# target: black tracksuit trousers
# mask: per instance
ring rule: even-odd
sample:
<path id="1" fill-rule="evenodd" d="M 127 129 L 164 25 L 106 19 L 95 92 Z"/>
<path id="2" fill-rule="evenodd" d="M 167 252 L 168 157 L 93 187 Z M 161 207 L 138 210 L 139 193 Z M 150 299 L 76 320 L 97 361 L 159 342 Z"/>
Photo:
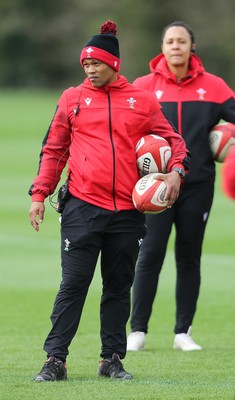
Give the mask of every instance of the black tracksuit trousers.
<path id="1" fill-rule="evenodd" d="M 175 256 L 177 272 L 176 289 L 176 321 L 174 333 L 186 333 L 193 320 L 195 314 L 200 285 L 200 265 L 202 246 L 205 230 L 209 215 L 213 199 L 214 191 L 214 183 L 200 185 L 186 185 L 181 188 L 180 195 L 173 207 L 159 214 L 151 215 L 146 215 L 147 234 L 141 246 L 137 263 L 133 288 L 133 303 L 131 321 L 131 331 L 142 331 L 147 333 L 148 329 L 148 322 L 152 311 L 152 307 L 156 293 L 160 274 L 166 252 L 168 240 L 174 223 L 176 231 L 175 250 Z"/>
<path id="2" fill-rule="evenodd" d="M 112 212 L 87 203 L 72 196 L 66 204 L 62 214 L 61 235 L 62 282 L 54 304 L 54 308 L 51 316 L 52 328 L 44 344 L 44 349 L 49 357 L 53 355 L 65 361 L 68 352 L 68 348 L 78 328 L 86 296 L 93 277 L 99 254 L 101 254 L 101 271 L 103 287 L 100 308 L 100 331 L 102 346 L 101 357 L 108 358 L 114 353 L 119 354 L 120 358 L 124 358 L 126 353 L 126 326 L 130 313 L 130 290 L 133 282 L 135 265 L 138 256 L 140 240 L 146 235 L 146 228 L 143 215 L 135 210 Z"/>

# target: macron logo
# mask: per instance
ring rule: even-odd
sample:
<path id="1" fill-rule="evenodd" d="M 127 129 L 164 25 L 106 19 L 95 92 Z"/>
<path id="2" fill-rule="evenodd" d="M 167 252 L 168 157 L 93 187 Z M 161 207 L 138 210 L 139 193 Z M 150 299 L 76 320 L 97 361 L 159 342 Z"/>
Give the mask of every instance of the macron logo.
<path id="1" fill-rule="evenodd" d="M 162 90 L 159 90 L 155 91 L 156 96 L 158 100 L 162 97 L 163 93 L 163 91 Z"/>
<path id="2" fill-rule="evenodd" d="M 89 106 L 92 100 L 92 98 L 85 98 L 84 100 L 87 106 Z"/>

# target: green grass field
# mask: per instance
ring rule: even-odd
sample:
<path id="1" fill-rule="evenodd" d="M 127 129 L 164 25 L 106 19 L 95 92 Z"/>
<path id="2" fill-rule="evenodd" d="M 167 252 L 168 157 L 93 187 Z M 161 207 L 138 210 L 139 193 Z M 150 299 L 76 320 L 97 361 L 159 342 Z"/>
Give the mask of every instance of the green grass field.
<path id="1" fill-rule="evenodd" d="M 44 340 L 50 328 L 50 314 L 60 280 L 59 230 L 58 215 L 47 203 L 46 217 L 39 233 L 34 232 L 29 223 L 28 212 L 30 201 L 27 191 L 37 170 L 37 163 L 42 140 L 52 117 L 59 93 L 27 92 L 1 92 L 0 97 L 1 117 L 0 121 L 1 143 L 0 169 L 1 173 L 0 220 L 1 259 L 0 302 L 0 341 L 1 351 L 0 374 L 0 399 L 5 400 L 30 400 L 45 399 L 54 400 L 60 398 L 65 400 L 84 399 L 88 400 L 101 399 L 191 400 L 205 399 L 227 400 L 235 398 L 234 339 L 235 228 L 235 203 L 225 197 L 220 189 L 220 177 L 218 164 L 217 187 L 213 209 L 207 230 L 202 260 L 202 283 L 198 309 L 193 327 L 193 335 L 196 341 L 204 347 L 202 352 L 185 353 L 173 351 L 174 297 L 175 271 L 173 253 L 173 235 L 171 239 L 151 320 L 145 352 L 128 353 L 124 363 L 126 369 L 134 374 L 134 378 L 131 382 L 114 381 L 97 377 L 100 348 L 99 329 L 99 302 L 101 290 L 99 268 L 91 285 L 79 330 L 70 348 L 68 367 L 69 381 L 39 384 L 33 382 L 34 375 L 39 371 L 45 358 L 42 348 Z"/>

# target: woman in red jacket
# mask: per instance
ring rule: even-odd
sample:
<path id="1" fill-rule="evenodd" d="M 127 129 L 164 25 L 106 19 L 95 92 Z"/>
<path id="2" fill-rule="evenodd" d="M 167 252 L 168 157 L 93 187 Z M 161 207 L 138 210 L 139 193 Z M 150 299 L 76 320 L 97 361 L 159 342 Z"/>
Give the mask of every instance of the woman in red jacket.
<path id="1" fill-rule="evenodd" d="M 127 350 L 139 350 L 144 348 L 149 319 L 157 289 L 159 277 L 165 256 L 168 240 L 174 224 L 176 230 L 175 249 L 175 256 L 177 272 L 176 291 L 176 322 L 174 330 L 174 348 L 185 351 L 196 350 L 201 350 L 201 346 L 194 342 L 190 334 L 199 294 L 200 278 L 201 253 L 205 230 L 212 204 L 214 192 L 215 166 L 210 149 L 208 139 L 209 131 L 222 119 L 235 123 L 235 102 L 234 93 L 221 78 L 206 72 L 200 59 L 195 54 L 195 41 L 193 32 L 188 25 L 180 21 L 176 21 L 166 27 L 162 35 L 162 53 L 149 62 L 151 73 L 135 80 L 134 85 L 154 93 L 162 106 L 164 112 L 182 135 L 191 154 L 190 172 L 185 178 L 179 197 L 173 207 L 158 215 L 146 215 L 147 234 L 141 246 L 137 264 L 133 289 L 133 307 L 131 319 L 131 333 L 128 338 Z"/>
<path id="2" fill-rule="evenodd" d="M 37 232 L 44 216 L 44 199 L 53 193 L 59 181 L 62 171 L 68 160 L 68 185 L 69 195 L 62 211 L 61 234 L 62 281 L 55 302 L 51 318 L 52 328 L 44 343 L 47 359 L 40 372 L 34 379 L 38 382 L 63 380 L 67 378 L 66 361 L 69 346 L 78 328 L 85 300 L 95 269 L 99 254 L 101 252 L 101 269 L 103 288 L 100 309 L 100 330 L 102 346 L 99 375 L 121 379 L 131 379 L 132 375 L 124 370 L 121 360 L 126 356 L 126 325 L 130 312 L 130 289 L 133 282 L 135 265 L 139 249 L 139 244 L 146 231 L 144 216 L 135 209 L 132 200 L 132 190 L 139 177 L 136 163 L 135 146 L 140 137 L 149 133 L 158 133 L 168 140 L 172 148 L 172 156 L 168 165 L 168 173 L 161 178 L 167 183 L 166 199 L 170 208 L 178 196 L 180 185 L 180 175 L 174 169 L 187 169 L 188 161 L 188 153 L 184 141 L 165 117 L 155 96 L 130 84 L 125 77 L 118 75 L 120 66 L 119 45 L 116 35 L 116 25 L 111 21 L 107 21 L 101 28 L 101 34 L 93 36 L 81 52 L 80 62 L 87 76 L 86 80 L 80 86 L 66 90 L 59 100 L 56 112 L 43 143 L 38 173 L 29 192 L 32 197 L 32 204 L 30 210 L 30 222 Z"/>

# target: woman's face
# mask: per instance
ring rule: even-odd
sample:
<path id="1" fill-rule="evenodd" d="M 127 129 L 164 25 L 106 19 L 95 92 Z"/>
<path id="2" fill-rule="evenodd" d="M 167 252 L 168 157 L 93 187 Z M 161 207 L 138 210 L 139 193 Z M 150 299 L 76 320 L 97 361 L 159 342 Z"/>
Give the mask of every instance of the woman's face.
<path id="1" fill-rule="evenodd" d="M 182 67 L 188 65 L 188 63 L 191 52 L 192 47 L 191 38 L 188 32 L 184 27 L 178 26 L 173 26 L 168 29 L 165 33 L 163 40 L 162 47 L 162 51 L 166 59 L 169 66 L 176 67 Z"/>

